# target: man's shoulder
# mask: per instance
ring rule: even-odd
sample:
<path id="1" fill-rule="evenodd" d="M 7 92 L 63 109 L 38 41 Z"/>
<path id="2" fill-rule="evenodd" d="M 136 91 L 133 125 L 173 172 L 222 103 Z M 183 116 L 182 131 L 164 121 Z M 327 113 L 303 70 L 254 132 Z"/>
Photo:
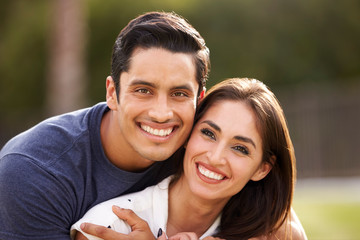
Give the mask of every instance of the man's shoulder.
<path id="1" fill-rule="evenodd" d="M 71 146 L 77 142 L 86 141 L 85 146 L 89 143 L 89 127 L 95 128 L 100 125 L 100 119 L 101 111 L 104 107 L 101 103 L 91 108 L 87 108 L 48 118 L 29 129 L 12 138 L 3 148 L 0 153 L 0 158 L 2 158 L 6 155 L 16 155 L 17 157 L 22 156 L 35 159 L 54 159 L 63 154 L 71 148 Z"/>
<path id="2" fill-rule="evenodd" d="M 43 134 L 50 135 L 55 134 L 54 138 L 58 135 L 55 135 L 64 133 L 72 137 L 76 137 L 77 135 L 89 130 L 89 128 L 99 127 L 100 125 L 102 116 L 105 111 L 106 107 L 106 103 L 100 103 L 92 107 L 81 109 L 63 114 L 48 118 L 34 127 L 34 130 Z"/>

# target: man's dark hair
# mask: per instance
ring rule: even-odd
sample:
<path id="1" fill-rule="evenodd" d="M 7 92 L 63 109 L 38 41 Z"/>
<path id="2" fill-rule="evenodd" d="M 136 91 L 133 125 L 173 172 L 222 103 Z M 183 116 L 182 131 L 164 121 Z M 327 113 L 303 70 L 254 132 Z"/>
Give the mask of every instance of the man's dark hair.
<path id="1" fill-rule="evenodd" d="M 202 90 L 206 83 L 210 66 L 209 51 L 205 44 L 204 40 L 195 28 L 186 21 L 185 19 L 174 13 L 160 12 L 150 12 L 139 16 L 129 22 L 127 26 L 120 32 L 113 47 L 111 70 L 111 75 L 115 84 L 117 96 L 119 99 L 120 81 L 120 76 L 122 72 L 127 72 L 129 68 L 131 56 L 135 48 L 140 47 L 146 49 L 153 47 L 165 49 L 175 53 L 188 53 L 193 54 L 196 72 L 196 78 L 199 84 L 199 90 L 198 95 Z"/>

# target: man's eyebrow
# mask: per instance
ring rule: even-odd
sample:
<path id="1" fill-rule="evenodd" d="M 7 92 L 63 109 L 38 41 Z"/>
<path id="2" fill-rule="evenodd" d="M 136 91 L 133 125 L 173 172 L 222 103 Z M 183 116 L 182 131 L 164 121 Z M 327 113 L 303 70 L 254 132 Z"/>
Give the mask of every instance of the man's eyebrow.
<path id="1" fill-rule="evenodd" d="M 256 145 L 252 139 L 247 137 L 241 136 L 234 136 L 234 139 L 244 142 L 249 143 L 254 146 L 255 150 L 256 149 Z M 209 125 L 217 131 L 221 133 L 221 130 L 219 126 L 213 122 L 209 120 L 205 120 L 200 123 L 205 123 Z"/>
<path id="2" fill-rule="evenodd" d="M 177 86 L 171 89 L 178 90 L 185 90 L 192 91 L 193 90 L 189 84 L 185 84 L 183 85 Z"/>
<path id="3" fill-rule="evenodd" d="M 151 87 L 156 88 L 156 85 L 153 83 L 142 80 L 133 80 L 135 81 L 131 82 L 130 86 L 143 85 Z M 188 84 L 184 84 L 182 85 L 176 86 L 171 89 L 176 90 L 186 90 L 191 91 L 193 90 L 191 86 Z"/>
<path id="4" fill-rule="evenodd" d="M 255 150 L 256 148 L 256 146 L 253 140 L 250 138 L 242 136 L 235 136 L 234 138 L 237 140 L 249 143 L 254 146 Z"/>
<path id="5" fill-rule="evenodd" d="M 131 82 L 130 86 L 143 85 L 149 86 L 151 87 L 155 87 L 155 85 L 153 83 L 141 80 L 133 80 L 135 81 Z"/>

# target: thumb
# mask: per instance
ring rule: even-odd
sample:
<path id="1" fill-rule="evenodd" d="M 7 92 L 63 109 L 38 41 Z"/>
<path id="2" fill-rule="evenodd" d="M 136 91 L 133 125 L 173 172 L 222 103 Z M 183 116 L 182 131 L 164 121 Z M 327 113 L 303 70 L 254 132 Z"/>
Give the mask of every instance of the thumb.
<path id="1" fill-rule="evenodd" d="M 119 207 L 114 205 L 112 208 L 113 212 L 121 219 L 127 222 L 130 226 L 132 230 L 132 231 L 137 230 L 143 231 L 147 229 L 149 229 L 149 227 L 146 221 L 145 221 L 133 212 L 132 210 L 128 209 L 123 209 Z"/>

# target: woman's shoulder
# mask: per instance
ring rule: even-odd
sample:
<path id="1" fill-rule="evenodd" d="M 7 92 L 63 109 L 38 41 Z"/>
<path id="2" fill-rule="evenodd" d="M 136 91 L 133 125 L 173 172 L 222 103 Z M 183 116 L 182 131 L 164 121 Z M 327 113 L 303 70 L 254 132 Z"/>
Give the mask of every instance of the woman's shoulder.
<path id="1" fill-rule="evenodd" d="M 250 240 L 281 240 L 285 239 L 294 240 L 307 240 L 307 237 L 304 229 L 298 217 L 297 216 L 295 211 L 291 208 L 290 216 L 282 225 L 277 231 L 273 233 L 269 236 L 262 236 L 249 239 Z"/>
<path id="2" fill-rule="evenodd" d="M 278 231 L 273 234 L 268 240 L 288 239 L 291 240 L 307 240 L 307 237 L 304 229 L 294 209 L 292 208 L 291 207 L 290 218 L 286 220 L 283 224 L 278 230 Z"/>
<path id="3" fill-rule="evenodd" d="M 291 229 L 292 240 L 307 240 L 307 237 L 304 229 L 294 209 L 292 207 L 291 209 L 291 213 L 290 220 L 288 223 L 288 224 Z"/>

